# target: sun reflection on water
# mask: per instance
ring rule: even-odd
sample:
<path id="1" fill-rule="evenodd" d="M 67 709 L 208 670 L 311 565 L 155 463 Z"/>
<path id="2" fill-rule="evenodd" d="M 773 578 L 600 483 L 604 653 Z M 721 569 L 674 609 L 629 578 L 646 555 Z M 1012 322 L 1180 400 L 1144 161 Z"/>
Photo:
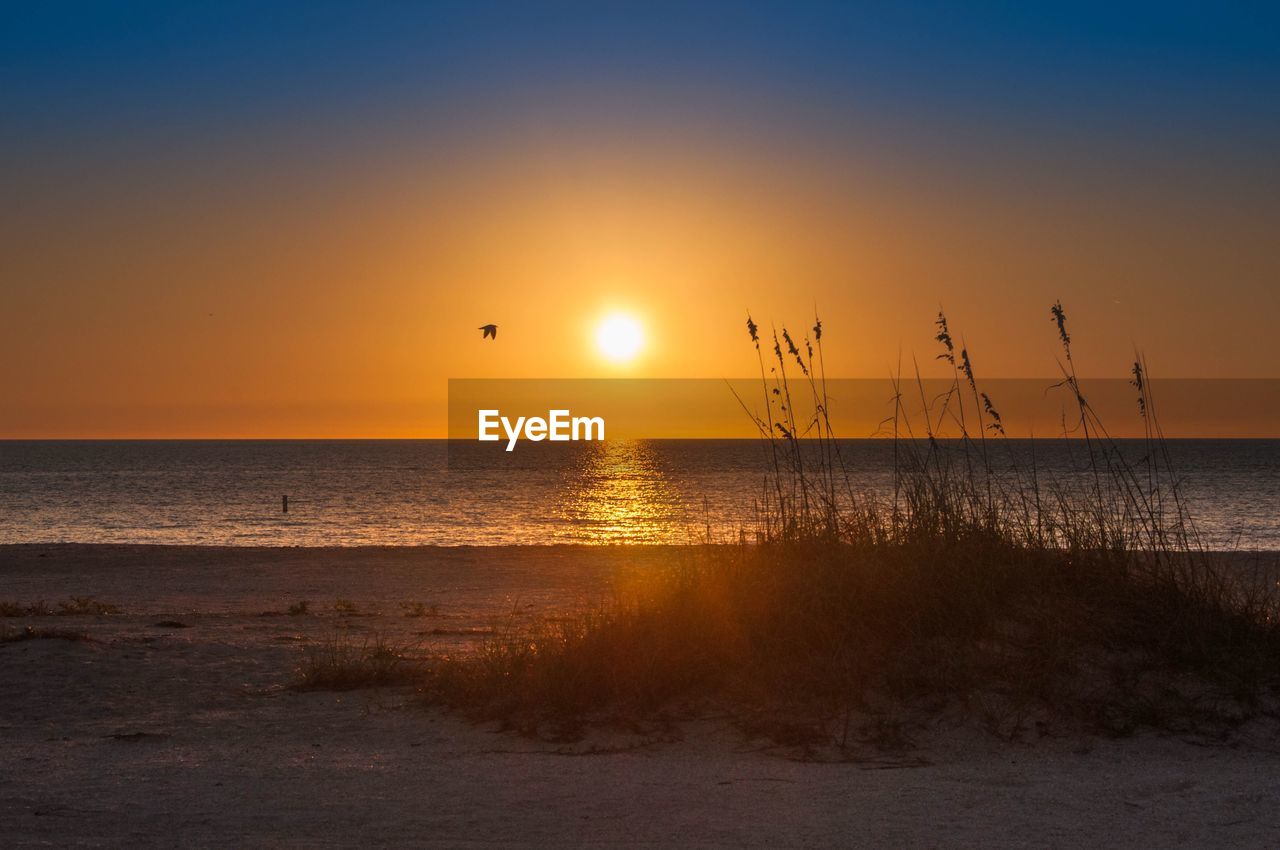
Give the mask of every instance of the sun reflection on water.
<path id="1" fill-rule="evenodd" d="M 651 444 L 638 441 L 612 441 L 589 444 L 566 474 L 553 515 L 564 524 L 564 537 L 598 543 L 662 543 L 687 542 L 687 519 L 679 492 L 672 484 Z"/>

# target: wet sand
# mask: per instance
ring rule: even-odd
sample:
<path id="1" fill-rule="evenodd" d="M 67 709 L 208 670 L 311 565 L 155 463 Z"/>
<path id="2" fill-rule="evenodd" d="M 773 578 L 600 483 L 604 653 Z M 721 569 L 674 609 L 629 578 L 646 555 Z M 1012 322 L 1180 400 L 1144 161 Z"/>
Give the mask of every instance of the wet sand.
<path id="1" fill-rule="evenodd" d="M 1257 725 L 1225 743 L 1146 734 L 1125 741 L 1057 737 L 1010 744 L 965 726 L 946 727 L 902 753 L 874 752 L 847 763 L 806 762 L 713 719 L 687 723 L 674 733 L 609 731 L 569 744 L 527 739 L 421 707 L 404 688 L 306 694 L 289 689 L 306 645 L 342 630 L 354 635 L 381 633 L 429 649 L 471 646 L 493 631 L 602 597 L 617 570 L 652 568 L 682 553 L 662 548 L 491 548 L 257 549 L 113 546 L 0 546 L 0 601 L 30 604 L 90 596 L 120 609 L 111 615 L 5 617 L 0 628 L 49 627 L 85 632 L 92 641 L 31 640 L 0 645 L 0 820 L 4 846 L 473 846 L 1104 846 L 1270 846 L 1280 831 L 1280 744 L 1271 726 Z M 306 600 L 307 615 L 283 613 Z"/>

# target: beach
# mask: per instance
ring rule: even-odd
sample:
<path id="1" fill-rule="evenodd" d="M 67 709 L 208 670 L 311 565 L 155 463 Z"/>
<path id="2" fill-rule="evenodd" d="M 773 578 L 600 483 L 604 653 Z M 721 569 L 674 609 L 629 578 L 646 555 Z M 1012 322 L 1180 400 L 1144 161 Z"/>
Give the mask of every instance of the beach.
<path id="1" fill-rule="evenodd" d="M 365 844 L 408 846 L 1152 846 L 1269 846 L 1280 826 L 1279 749 L 1273 726 L 1258 720 L 1222 741 L 1146 732 L 1124 739 L 1034 734 L 1005 742 L 961 719 L 943 718 L 894 749 L 868 746 L 843 761 L 804 758 L 774 742 L 754 739 L 712 712 L 671 723 L 595 728 L 576 740 L 528 737 L 425 707 L 410 688 L 373 688 L 337 693 L 294 689 L 305 648 L 341 632 L 354 638 L 384 634 L 427 652 L 465 650 L 500 632 L 607 598 L 616 574 L 671 562 L 682 550 L 668 547 L 506 547 L 266 548 L 60 545 L 0 546 L 0 601 L 30 606 L 42 601 L 51 613 L 5 617 L 5 631 L 62 629 L 88 640 L 34 639 L 0 643 L 0 814 L 6 846 L 317 846 Z M 75 596 L 82 613 L 52 613 Z"/>
<path id="2" fill-rule="evenodd" d="M 286 3 L 8 3 L 0 29 L 3 219 L 0 252 L 0 848 L 407 847 L 1280 848 L 1280 249 L 1280 112 L 1279 4 L 683 3 Z"/>

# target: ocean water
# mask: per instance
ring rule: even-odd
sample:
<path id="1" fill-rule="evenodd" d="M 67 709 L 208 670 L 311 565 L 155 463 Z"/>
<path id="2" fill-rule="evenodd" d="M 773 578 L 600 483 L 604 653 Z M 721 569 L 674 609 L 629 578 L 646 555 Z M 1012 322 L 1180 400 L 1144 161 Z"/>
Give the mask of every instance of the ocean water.
<path id="1" fill-rule="evenodd" d="M 219 545 L 412 545 L 687 542 L 705 539 L 736 539 L 739 530 L 756 528 L 756 509 L 770 464 L 767 447 L 756 441 L 668 440 L 557 445 L 555 454 L 538 451 L 548 444 L 521 444 L 513 457 L 459 455 L 444 441 L 0 441 L 0 543 L 55 542 L 163 543 Z M 1280 550 L 1280 440 L 1180 440 L 1168 446 L 1203 540 L 1212 548 Z M 890 441 L 852 440 L 840 444 L 853 489 L 884 496 L 892 492 L 894 451 Z M 1078 441 L 1010 441 L 1002 450 L 1025 466 L 1033 453 L 1041 481 L 1080 482 L 1084 455 Z M 1146 447 L 1136 441 L 1123 449 L 1140 463 Z M 282 512 L 281 496 L 288 494 L 290 510 Z"/>

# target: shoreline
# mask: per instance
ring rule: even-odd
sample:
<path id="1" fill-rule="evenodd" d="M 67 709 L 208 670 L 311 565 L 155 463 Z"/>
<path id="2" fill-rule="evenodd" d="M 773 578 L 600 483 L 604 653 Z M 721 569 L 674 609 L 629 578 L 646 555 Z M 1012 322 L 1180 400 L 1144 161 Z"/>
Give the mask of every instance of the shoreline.
<path id="1" fill-rule="evenodd" d="M 739 545 L 730 543 L 618 543 L 614 542 L 594 543 L 568 542 L 522 544 L 392 544 L 314 545 L 292 544 L 273 546 L 254 544 L 239 545 L 235 544 L 159 543 L 65 542 L 20 542 L 0 543 L 0 551 L 39 548 L 77 550 L 139 549 L 144 550 L 221 550 L 233 552 L 286 552 L 299 550 L 325 552 L 374 551 L 450 551 L 465 550 L 488 551 L 539 549 L 603 550 L 619 549 L 688 550 L 707 547 L 721 547 Z"/>
<path id="2" fill-rule="evenodd" d="M 449 544 L 430 543 L 398 544 L 340 544 L 318 545 L 296 544 L 269 545 L 251 544 L 160 543 L 139 542 L 135 543 L 64 541 L 60 542 L 0 542 L 0 552 L 41 549 L 91 552 L 95 550 L 192 551 L 219 551 L 245 553 L 280 553 L 304 551 L 333 553 L 354 552 L 414 552 L 451 551 L 490 552 L 538 550 L 597 551 L 662 551 L 687 552 L 702 549 L 722 549 L 745 545 L 732 542 L 659 543 L 647 542 L 624 543 L 618 542 L 585 543 L 577 542 L 475 544 L 471 543 Z M 1280 555 L 1280 549 L 1233 548 L 1229 549 L 1207 549 L 1195 554 L 1238 557 Z"/>

